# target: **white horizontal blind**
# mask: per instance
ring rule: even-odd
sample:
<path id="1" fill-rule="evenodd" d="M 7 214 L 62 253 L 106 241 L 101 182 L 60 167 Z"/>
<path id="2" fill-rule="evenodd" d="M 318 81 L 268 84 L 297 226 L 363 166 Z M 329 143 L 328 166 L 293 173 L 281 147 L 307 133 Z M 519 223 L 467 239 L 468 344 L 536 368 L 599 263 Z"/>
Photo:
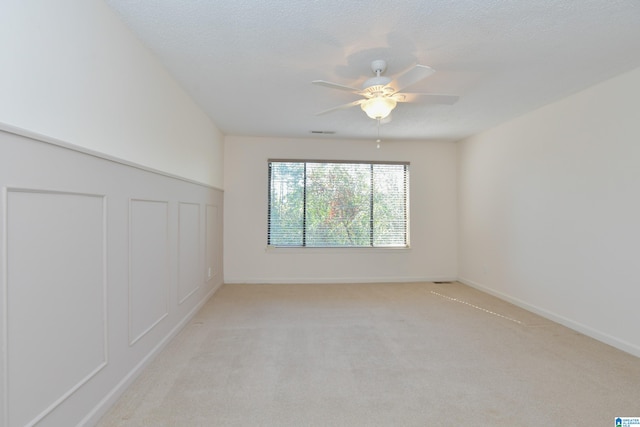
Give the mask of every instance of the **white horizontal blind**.
<path id="1" fill-rule="evenodd" d="M 279 246 L 304 246 L 304 228 L 305 168 L 306 164 L 297 162 L 269 162 L 269 200 L 268 223 L 268 244 Z"/>
<path id="2" fill-rule="evenodd" d="M 357 163 L 318 161 L 282 161 L 270 160 L 269 168 L 268 245 L 302 247 L 408 247 L 408 163 Z"/>
<path id="3" fill-rule="evenodd" d="M 408 177 L 408 165 L 373 164 L 372 168 L 373 176 L 372 180 L 373 184 L 373 246 L 387 246 L 391 247 L 408 246 Z"/>

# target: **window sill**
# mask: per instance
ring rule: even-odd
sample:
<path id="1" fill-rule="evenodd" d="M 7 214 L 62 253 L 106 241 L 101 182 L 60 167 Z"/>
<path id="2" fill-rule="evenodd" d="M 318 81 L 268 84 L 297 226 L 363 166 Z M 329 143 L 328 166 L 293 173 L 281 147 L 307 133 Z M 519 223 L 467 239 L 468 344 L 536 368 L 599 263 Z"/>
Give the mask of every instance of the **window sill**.
<path id="1" fill-rule="evenodd" d="M 346 252 L 351 253 L 394 253 L 407 252 L 411 251 L 411 247 L 293 247 L 271 246 L 266 246 L 265 252 L 269 253 L 278 254 L 343 254 Z"/>

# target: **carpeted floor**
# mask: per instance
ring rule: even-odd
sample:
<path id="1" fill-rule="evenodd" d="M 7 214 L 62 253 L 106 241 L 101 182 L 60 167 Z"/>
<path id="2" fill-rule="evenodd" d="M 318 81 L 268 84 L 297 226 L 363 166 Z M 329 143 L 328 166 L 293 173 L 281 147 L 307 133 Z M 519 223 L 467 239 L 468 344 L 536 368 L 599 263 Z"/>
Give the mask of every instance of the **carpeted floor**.
<path id="1" fill-rule="evenodd" d="M 98 425 L 102 426 L 476 426 L 614 426 L 614 416 L 640 416 L 640 359 L 461 284 L 414 283 L 410 284 L 225 285 L 143 373 Z"/>

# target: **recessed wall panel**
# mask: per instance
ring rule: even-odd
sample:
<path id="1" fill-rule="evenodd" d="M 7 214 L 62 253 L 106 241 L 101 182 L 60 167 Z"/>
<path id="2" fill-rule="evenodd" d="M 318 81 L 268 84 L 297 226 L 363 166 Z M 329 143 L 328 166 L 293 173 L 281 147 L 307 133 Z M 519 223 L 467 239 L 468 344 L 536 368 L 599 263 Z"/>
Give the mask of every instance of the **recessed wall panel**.
<path id="1" fill-rule="evenodd" d="M 31 425 L 51 411 L 106 364 L 105 317 L 105 200 L 102 196 L 29 190 L 9 189 L 6 194 L 7 235 L 6 248 L 7 279 L 6 283 L 7 309 L 5 321 L 7 338 L 7 395 L 8 425 Z"/>
<path id="2" fill-rule="evenodd" d="M 167 315 L 169 274 L 168 227 L 168 202 L 160 201 L 130 200 L 129 248 L 129 343 L 133 344 L 149 331 Z"/>
<path id="3" fill-rule="evenodd" d="M 218 232 L 217 228 L 218 220 L 218 207 L 213 205 L 206 205 L 206 228 L 205 261 L 205 277 L 209 280 L 213 278 L 218 272 L 218 267 L 216 263 L 216 257 L 218 241 Z"/>
<path id="4" fill-rule="evenodd" d="M 200 205 L 193 203 L 179 203 L 179 230 L 178 243 L 179 247 L 178 256 L 178 274 L 179 278 L 178 287 L 178 298 L 179 304 L 183 302 L 198 289 L 202 281 L 200 262 Z"/>

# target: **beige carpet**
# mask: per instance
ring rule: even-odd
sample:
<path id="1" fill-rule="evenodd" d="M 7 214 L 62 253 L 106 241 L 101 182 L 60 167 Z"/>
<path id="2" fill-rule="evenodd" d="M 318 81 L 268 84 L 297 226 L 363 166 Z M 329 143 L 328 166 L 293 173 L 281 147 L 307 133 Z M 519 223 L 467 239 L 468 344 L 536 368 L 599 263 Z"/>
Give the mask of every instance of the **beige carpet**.
<path id="1" fill-rule="evenodd" d="M 512 426 L 614 426 L 614 416 L 640 416 L 640 359 L 620 351 L 461 284 L 418 284 L 224 285 L 177 338 L 157 358 L 101 421 L 100 426 Z"/>

